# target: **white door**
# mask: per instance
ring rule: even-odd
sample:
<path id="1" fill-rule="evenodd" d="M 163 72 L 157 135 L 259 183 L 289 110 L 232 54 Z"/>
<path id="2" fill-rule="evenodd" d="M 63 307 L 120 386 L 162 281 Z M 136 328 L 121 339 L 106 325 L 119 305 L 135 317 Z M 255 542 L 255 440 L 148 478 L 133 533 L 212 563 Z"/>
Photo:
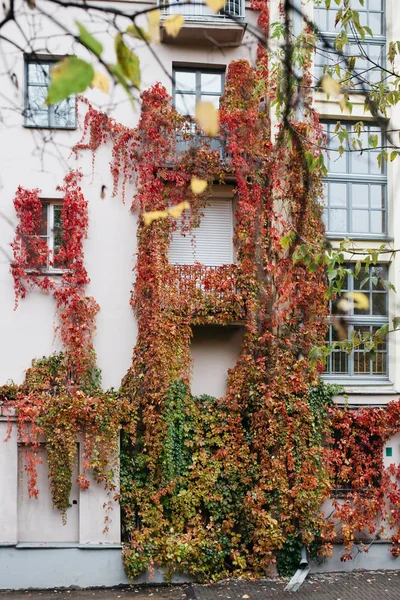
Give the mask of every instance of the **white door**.
<path id="1" fill-rule="evenodd" d="M 205 214 L 201 219 L 199 227 L 183 236 L 180 231 L 179 226 L 174 233 L 169 250 L 169 260 L 170 264 L 183 265 L 192 264 L 196 261 L 207 266 L 219 266 L 233 263 L 233 224 L 232 201 L 224 199 L 212 199 L 209 205 L 201 211 Z"/>
<path id="2" fill-rule="evenodd" d="M 18 542 L 79 542 L 79 488 L 76 482 L 78 474 L 78 451 L 77 453 L 72 475 L 72 487 L 70 499 L 71 507 L 67 511 L 67 523 L 63 525 L 60 511 L 53 507 L 49 483 L 47 457 L 44 444 L 37 449 L 43 464 L 37 464 L 37 486 L 39 490 L 38 498 L 32 498 L 28 497 L 27 473 L 25 467 L 25 459 L 27 448 L 21 444 L 18 448 L 18 467 L 19 471 L 18 484 Z"/>

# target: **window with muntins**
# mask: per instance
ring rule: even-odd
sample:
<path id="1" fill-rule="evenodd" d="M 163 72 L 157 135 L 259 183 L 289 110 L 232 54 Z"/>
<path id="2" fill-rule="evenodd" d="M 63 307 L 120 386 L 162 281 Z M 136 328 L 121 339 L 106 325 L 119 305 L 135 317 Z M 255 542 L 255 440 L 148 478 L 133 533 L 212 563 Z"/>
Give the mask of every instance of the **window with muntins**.
<path id="1" fill-rule="evenodd" d="M 354 72 L 345 78 L 343 84 L 355 90 L 360 89 L 363 85 L 368 88 L 372 84 L 376 83 L 381 80 L 384 75 L 379 67 L 385 67 L 386 55 L 386 41 L 385 0 L 352 0 L 351 7 L 359 13 L 360 25 L 368 27 L 371 31 L 366 33 L 366 38 L 362 41 L 355 29 L 349 28 L 347 32 L 349 43 L 343 48 L 343 54 L 349 57 L 356 57 L 356 62 Z M 316 0 L 314 8 L 314 20 L 317 26 L 326 39 L 333 45 L 335 36 L 339 34 L 342 28 L 340 24 L 334 25 L 339 6 L 332 0 L 329 10 L 325 5 L 325 0 L 320 1 Z M 335 51 L 323 47 L 320 41 L 316 49 L 315 62 L 315 77 L 317 82 L 323 74 L 325 68 L 329 71 L 334 71 L 337 64 L 342 68 L 346 70 L 345 59 L 337 55 Z"/>
<path id="2" fill-rule="evenodd" d="M 218 69 L 210 69 L 190 67 L 180 68 L 176 67 L 173 71 L 173 98 L 174 106 L 179 113 L 188 117 L 188 121 L 185 126 L 184 139 L 178 140 L 178 152 L 186 151 L 190 146 L 197 146 L 205 137 L 196 128 L 194 121 L 196 103 L 201 101 L 204 102 L 211 102 L 217 110 L 219 106 L 220 98 L 224 90 L 224 70 Z M 223 141 L 219 138 L 206 138 L 211 148 L 223 154 Z M 188 134 L 193 137 L 188 139 Z"/>
<path id="3" fill-rule="evenodd" d="M 340 143 L 338 135 L 335 131 L 336 123 L 328 123 L 324 125 L 327 137 L 328 157 L 327 165 L 328 175 L 324 182 L 324 221 L 328 237 L 343 237 L 348 234 L 353 237 L 376 238 L 384 238 L 387 234 L 387 178 L 385 160 L 379 167 L 377 155 L 381 150 L 382 142 L 382 135 L 379 126 L 365 124 L 360 138 L 354 130 L 354 123 L 342 123 L 342 127 L 346 127 L 348 139 L 343 142 L 345 152 L 340 155 L 339 150 Z M 370 135 L 378 137 L 376 150 L 369 149 L 365 151 L 354 149 L 352 143 L 353 139 L 360 139 L 361 148 L 368 148 Z"/>
<path id="4" fill-rule="evenodd" d="M 52 105 L 46 105 L 46 101 L 50 79 L 50 70 L 57 61 L 53 60 L 45 60 L 27 57 L 25 60 L 25 126 L 36 128 L 51 128 L 72 129 L 76 129 L 76 99 L 74 95 L 63 101 Z"/>
<path id="5" fill-rule="evenodd" d="M 347 339 L 351 340 L 355 334 L 360 338 L 375 334 L 382 326 L 388 323 L 388 293 L 386 283 L 388 270 L 386 265 L 378 265 L 361 269 L 357 277 L 348 276 L 343 286 L 340 298 L 351 292 L 362 292 L 368 299 L 369 309 L 359 309 L 355 303 L 346 315 L 340 309 L 337 301 L 332 303 L 331 316 L 331 322 L 329 326 L 328 339 L 329 344 Z M 373 353 L 366 352 L 363 344 L 359 345 L 352 350 L 350 354 L 338 348 L 333 349 L 327 361 L 325 374 L 335 379 L 345 379 L 350 377 L 359 379 L 388 379 L 388 350 L 386 338 L 379 342 L 377 348 Z"/>

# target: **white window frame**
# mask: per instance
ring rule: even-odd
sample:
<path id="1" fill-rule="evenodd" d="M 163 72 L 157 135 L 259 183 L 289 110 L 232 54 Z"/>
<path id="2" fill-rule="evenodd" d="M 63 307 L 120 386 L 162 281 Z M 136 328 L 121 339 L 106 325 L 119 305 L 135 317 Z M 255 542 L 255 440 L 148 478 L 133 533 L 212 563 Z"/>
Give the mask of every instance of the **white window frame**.
<path id="1" fill-rule="evenodd" d="M 25 80 L 24 99 L 24 126 L 28 128 L 41 129 L 73 130 L 77 128 L 76 109 L 76 95 L 71 95 L 67 100 L 70 105 L 70 111 L 73 112 L 73 124 L 64 126 L 56 123 L 55 116 L 59 103 L 48 105 L 47 110 L 47 124 L 35 123 L 35 111 L 32 111 L 29 102 L 29 87 L 47 87 L 29 80 L 29 65 L 33 64 L 47 66 L 51 69 L 56 63 L 64 58 L 63 56 L 56 57 L 36 54 L 25 54 L 24 76 Z"/>
<path id="2" fill-rule="evenodd" d="M 54 255 L 55 233 L 54 232 L 54 211 L 55 207 L 62 207 L 63 204 L 62 199 L 45 199 L 41 199 L 42 207 L 46 205 L 47 213 L 46 211 L 47 223 L 47 230 L 46 235 L 40 234 L 41 238 L 46 240 L 46 243 L 49 251 L 49 255 L 46 267 L 45 266 L 44 271 L 54 274 L 61 274 L 68 270 L 59 267 L 55 267 L 50 264 L 53 259 Z"/>
<path id="3" fill-rule="evenodd" d="M 346 152 L 348 143 L 344 142 L 345 151 L 343 156 L 346 163 L 346 172 L 341 173 L 329 171 L 330 163 L 334 161 L 338 152 L 333 149 L 329 151 L 330 159 L 327 165 L 329 174 L 322 180 L 326 191 L 326 197 L 324 201 L 324 219 L 327 237 L 331 239 L 342 239 L 348 235 L 353 239 L 369 239 L 388 240 L 388 182 L 386 164 L 383 160 L 380 174 L 354 174 L 352 167 L 352 156 L 357 155 L 357 151 L 350 147 Z M 357 207 L 353 201 L 353 185 L 368 185 L 369 193 L 369 200 L 368 207 Z M 346 204 L 335 204 L 329 196 L 330 185 L 335 183 L 346 185 Z M 330 214 L 332 210 L 346 211 L 346 230 L 340 231 L 330 228 Z M 368 211 L 369 217 L 369 231 L 355 232 L 353 222 L 358 210 Z M 371 186 L 381 186 L 383 193 L 383 206 L 379 209 L 372 206 L 370 190 Z M 382 232 L 375 233 L 371 231 L 374 214 L 382 220 Z M 380 151 L 371 149 L 363 153 L 364 161 L 377 160 L 376 156 Z M 347 122 L 342 121 L 341 126 L 345 127 L 350 137 L 355 122 L 351 121 Z M 369 138 L 371 125 L 376 128 L 376 124 L 364 122 L 364 131 Z M 337 121 L 323 120 L 322 123 L 325 127 L 334 128 Z M 329 134 L 327 142 L 329 144 Z"/>
<path id="4" fill-rule="evenodd" d="M 355 278 L 351 275 L 347 276 L 348 280 L 347 287 L 343 289 L 342 293 L 348 292 L 359 291 L 366 293 L 370 300 L 370 307 L 369 314 L 354 314 L 354 309 L 350 310 L 348 315 L 338 316 L 333 314 L 330 318 L 328 334 L 328 343 L 332 343 L 334 335 L 334 324 L 332 324 L 333 319 L 337 318 L 341 318 L 348 329 L 348 339 L 351 339 L 351 333 L 360 327 L 379 329 L 380 327 L 389 323 L 389 291 L 386 289 L 373 289 L 371 277 L 374 269 L 384 268 L 385 279 L 388 275 L 389 265 L 385 263 L 375 265 L 371 265 L 369 269 L 370 279 L 362 289 L 355 288 Z M 389 380 L 389 341 L 386 337 L 385 345 L 385 349 L 378 350 L 378 354 L 383 353 L 386 358 L 386 368 L 385 373 L 375 374 L 359 374 L 355 373 L 355 354 L 364 352 L 361 350 L 354 350 L 348 355 L 343 351 L 339 349 L 333 349 L 327 359 L 326 370 L 322 375 L 324 380 L 345 384 L 387 384 Z M 386 304 L 386 315 L 374 314 L 373 309 L 373 294 L 384 295 Z M 333 373 L 332 368 L 333 358 L 335 354 L 343 354 L 343 358 L 347 363 L 347 372 Z M 367 358 L 370 362 L 370 372 L 372 369 L 372 365 L 373 359 Z M 354 270 L 354 263 L 348 266 Z"/>
<path id="5" fill-rule="evenodd" d="M 386 11 L 385 0 L 382 0 L 382 10 L 374 10 L 369 8 L 368 4 L 369 0 L 365 0 L 365 7 L 357 7 L 358 12 L 366 15 L 367 25 L 369 25 L 369 15 L 373 13 L 382 15 L 382 20 L 381 24 L 382 34 L 374 34 L 373 37 L 366 34 L 365 40 L 361 40 L 356 34 L 353 35 L 348 31 L 349 44 L 350 48 L 347 45 L 343 52 L 344 55 L 350 49 L 348 56 L 356 56 L 360 57 L 364 54 L 366 61 L 375 47 L 380 49 L 378 62 L 382 68 L 386 66 Z M 320 41 L 316 46 L 315 67 L 315 78 L 317 84 L 323 74 L 324 66 L 334 69 L 336 64 L 343 62 L 343 58 L 337 55 L 332 51 L 323 48 Z M 364 85 L 368 88 L 371 83 L 375 83 L 371 80 L 377 72 L 382 74 L 379 69 L 375 68 L 372 64 L 363 70 L 356 67 L 361 58 L 356 58 L 355 73 L 360 72 L 360 76 L 365 80 Z M 331 8 L 327 10 L 324 4 L 324 0 L 319 3 L 314 2 L 314 20 L 317 24 L 317 15 L 320 10 L 322 14 L 333 13 L 340 8 L 332 1 Z M 339 31 L 333 31 L 325 28 L 321 28 L 321 33 L 333 46 L 335 38 Z M 361 86 L 360 82 L 354 73 L 353 79 L 355 79 L 355 87 L 349 89 L 350 92 L 357 93 Z M 360 45 L 354 54 L 350 47 Z"/>

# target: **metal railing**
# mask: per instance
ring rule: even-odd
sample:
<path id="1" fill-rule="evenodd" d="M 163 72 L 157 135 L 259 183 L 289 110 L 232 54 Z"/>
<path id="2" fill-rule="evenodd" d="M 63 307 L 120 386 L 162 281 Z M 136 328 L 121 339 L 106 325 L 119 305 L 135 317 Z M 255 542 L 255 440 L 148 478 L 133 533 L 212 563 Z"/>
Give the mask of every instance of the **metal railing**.
<path id="1" fill-rule="evenodd" d="M 243 318 L 244 305 L 242 296 L 237 286 L 237 265 L 233 264 L 218 266 L 206 266 L 199 263 L 191 265 L 171 265 L 168 275 L 169 282 L 171 286 L 171 298 L 168 294 L 164 294 L 163 303 L 165 308 L 184 313 L 190 313 L 193 318 L 201 316 L 217 316 L 223 313 L 234 315 L 236 319 Z"/>
<path id="2" fill-rule="evenodd" d="M 159 0 L 158 2 L 163 16 L 167 16 L 171 14 L 180 14 L 188 20 L 223 20 L 230 21 L 230 15 L 235 18 L 244 18 L 245 13 L 244 0 L 227 0 L 224 10 L 216 14 L 203 2 L 196 0 L 187 3 L 187 0 Z"/>

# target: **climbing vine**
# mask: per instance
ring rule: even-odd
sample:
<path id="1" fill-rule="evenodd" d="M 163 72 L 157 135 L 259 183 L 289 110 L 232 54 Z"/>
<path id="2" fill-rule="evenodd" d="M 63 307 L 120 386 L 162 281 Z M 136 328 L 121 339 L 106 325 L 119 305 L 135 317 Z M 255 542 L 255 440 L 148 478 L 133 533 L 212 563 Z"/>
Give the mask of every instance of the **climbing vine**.
<path id="1" fill-rule="evenodd" d="M 131 579 L 155 565 L 166 567 L 168 575 L 179 568 L 207 581 L 230 576 L 264 576 L 276 563 L 281 573 L 290 573 L 303 544 L 315 555 L 328 556 L 334 541 L 345 541 L 347 560 L 359 536 L 391 535 L 393 556 L 400 554 L 398 468 L 382 469 L 383 443 L 399 430 L 399 402 L 384 409 L 345 410 L 332 406 L 331 398 L 339 389 L 319 385 L 323 364 L 312 351 L 325 337 L 328 307 L 324 258 L 325 244 L 320 205 L 323 160 L 318 147 L 323 136 L 316 114 L 308 103 L 301 123 L 290 106 L 279 106 L 285 121 L 272 136 L 269 105 L 280 93 L 279 72 L 270 69 L 268 53 L 260 46 L 255 68 L 242 59 L 230 64 L 220 108 L 220 141 L 223 152 L 217 151 L 188 118 L 177 113 L 161 83 L 144 92 L 138 128 L 125 127 L 87 104 L 82 138 L 73 149 L 75 155 L 90 149 L 93 159 L 101 144 L 112 145 L 113 192 L 125 198 L 130 181 L 137 186 L 131 209 L 139 211 L 136 281 L 131 301 L 138 323 L 138 336 L 131 365 L 117 395 L 100 392 L 92 339 L 98 305 L 83 294 L 88 278 L 83 262 L 83 242 L 87 229 L 87 207 L 79 185 L 80 173 L 73 170 L 64 181 L 63 244 L 54 258 L 40 237 L 40 192 L 18 189 L 15 205 L 19 221 L 15 239 L 13 273 L 17 301 L 35 286 L 54 295 L 65 353 L 33 363 L 22 386 L 2 388 L 2 393 L 17 410 L 20 438 L 34 447 L 46 436 L 54 504 L 64 512 L 68 505 L 77 430 L 84 436 L 86 467 L 94 469 L 99 478 L 112 487 L 112 474 L 106 467 L 116 454 L 118 430 L 123 426 L 121 446 L 121 503 L 123 511 L 124 562 Z M 214 189 L 228 180 L 234 181 L 236 264 L 212 268 L 197 264 L 175 267 L 167 261 L 173 233 L 192 234 Z M 222 398 L 194 397 L 190 393 L 192 325 L 228 325 L 241 320 L 245 337 L 237 364 L 229 372 L 226 394 Z M 153 211 L 168 214 L 185 200 L 191 207 L 179 221 L 167 217 L 147 224 L 143 214 Z M 265 33 L 269 27 L 268 2 L 253 1 Z M 60 284 L 42 270 L 49 263 L 65 265 Z M 327 520 L 320 509 L 334 488 L 344 493 L 332 498 L 332 514 Z M 189 184 L 194 177 L 206 181 L 207 189 L 196 195 Z M 34 452 L 29 464 L 31 494 L 36 494 Z M 376 515 L 387 521 L 387 530 L 376 528 Z M 83 489 L 89 484 L 83 472 L 78 480 Z"/>
<path id="2" fill-rule="evenodd" d="M 77 482 L 83 491 L 90 486 L 87 471 L 91 469 L 96 479 L 111 490 L 115 489 L 115 468 L 118 452 L 118 435 L 123 417 L 124 403 L 114 392 L 104 393 L 101 389 L 92 338 L 95 330 L 95 318 L 99 308 L 94 299 L 85 295 L 85 287 L 89 282 L 83 255 L 83 241 L 87 235 L 88 220 L 87 204 L 79 184 L 82 176 L 79 171 L 71 171 L 65 176 L 64 184 L 57 189 L 63 192 L 61 245 L 52 256 L 45 239 L 40 238 L 42 206 L 38 190 L 30 191 L 18 188 L 14 203 L 18 219 L 15 238 L 12 244 L 14 259 L 11 269 L 14 280 L 16 301 L 25 297 L 28 291 L 37 288 L 53 295 L 55 300 L 58 318 L 57 328 L 65 351 L 49 357 L 33 361 L 23 384 L 0 387 L 0 401 L 6 403 L 11 416 L 15 413 L 20 441 L 27 446 L 25 468 L 28 474 L 28 490 L 30 496 L 37 497 L 37 466 L 41 460 L 38 454 L 39 445 L 45 441 L 49 470 L 50 484 L 54 506 L 62 512 L 64 519 L 69 506 L 73 464 L 76 460 L 78 436 L 82 437 L 83 453 L 82 468 Z M 52 275 L 47 269 L 56 265 L 62 265 L 61 275 Z"/>

